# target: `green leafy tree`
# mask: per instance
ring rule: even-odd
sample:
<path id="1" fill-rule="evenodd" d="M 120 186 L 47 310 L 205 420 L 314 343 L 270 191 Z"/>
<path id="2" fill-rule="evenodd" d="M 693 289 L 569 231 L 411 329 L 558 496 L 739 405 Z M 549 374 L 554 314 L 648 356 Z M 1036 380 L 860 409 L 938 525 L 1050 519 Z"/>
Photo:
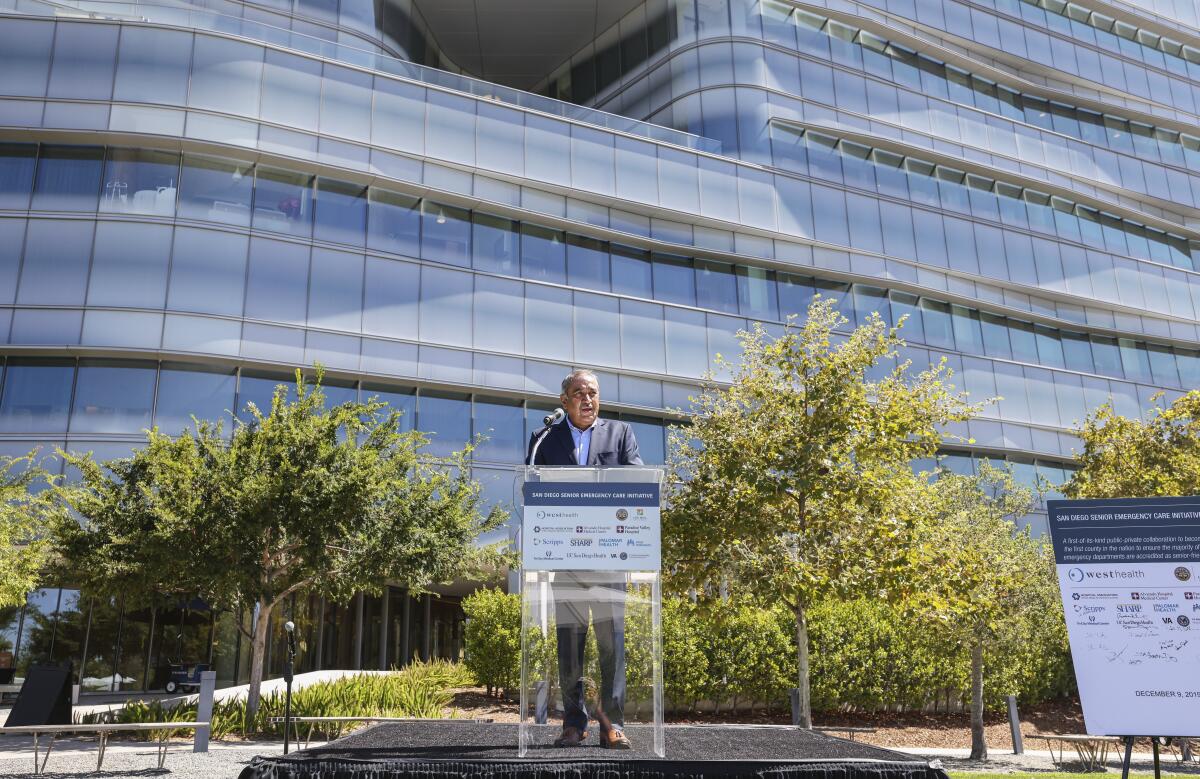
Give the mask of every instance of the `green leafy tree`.
<path id="1" fill-rule="evenodd" d="M 1049 611 L 1062 620 L 1052 553 L 1041 540 L 1032 538 L 1027 527 L 1019 528 L 1017 522 L 1030 513 L 1036 501 L 1031 490 L 1015 481 L 1010 469 L 999 469 L 983 461 L 977 475 L 967 476 L 943 471 L 929 487 L 926 504 L 933 520 L 922 525 L 921 564 L 916 567 L 924 575 L 912 598 L 919 612 L 931 617 L 951 643 L 969 650 L 970 717 L 972 740 L 970 759 L 985 759 L 987 755 L 983 717 L 984 709 L 985 657 L 1003 642 L 1028 641 L 1030 617 L 1035 611 Z"/>
<path id="2" fill-rule="evenodd" d="M 1064 495 L 1072 499 L 1166 496 L 1184 496 L 1200 494 L 1200 390 L 1193 390 L 1166 407 L 1157 404 L 1143 420 L 1119 416 L 1108 403 L 1088 417 L 1079 433 L 1084 449 L 1076 457 L 1079 467 L 1063 489 Z"/>
<path id="3" fill-rule="evenodd" d="M 673 432 L 668 506 L 664 516 L 664 551 L 667 574 L 677 592 L 727 582 L 730 587 L 784 603 L 792 612 L 797 640 L 797 675 L 802 726 L 811 727 L 807 611 L 824 597 L 882 590 L 895 583 L 907 564 L 913 521 L 921 515 L 909 501 L 915 479 L 910 462 L 934 455 L 946 423 L 965 420 L 974 409 L 944 382 L 950 375 L 943 363 L 915 374 L 906 362 L 872 381 L 902 343 L 897 329 L 888 327 L 876 313 L 844 339 L 832 332 L 846 323 L 829 300 L 816 299 L 803 325 L 772 339 L 761 326 L 739 335 L 744 352 L 727 387 L 708 382 L 697 399 L 690 427 Z"/>
<path id="4" fill-rule="evenodd" d="M 0 457 L 0 607 L 23 605 L 27 593 L 39 585 L 43 570 L 53 554 L 52 527 L 67 517 L 51 490 L 44 488 L 53 485 L 53 479 L 35 463 L 36 451 L 22 457 Z"/>
<path id="5" fill-rule="evenodd" d="M 146 445 L 129 458 L 98 464 L 88 456 L 65 455 L 81 473 L 81 485 L 63 490 L 67 501 L 86 521 L 64 527 L 59 539 L 69 570 L 92 593 L 104 593 L 119 585 L 129 598 L 200 596 L 218 609 L 244 609 L 252 615 L 248 720 L 256 715 L 272 612 L 293 593 L 306 592 L 342 602 L 358 591 L 378 591 L 388 579 L 418 591 L 429 584 L 479 574 L 494 560 L 495 550 L 477 550 L 473 540 L 504 521 L 499 509 L 483 513 L 480 486 L 469 477 L 470 446 L 446 459 L 435 459 L 421 453 L 427 439 L 420 432 L 400 430 L 399 415 L 377 400 L 326 407 L 319 367 L 315 384 L 305 383 L 298 370 L 294 400 L 288 402 L 286 385 L 278 386 L 266 414 L 251 404 L 252 419 L 224 436 L 220 425 L 196 420 L 194 429 L 175 436 L 149 430 Z"/>
<path id="6" fill-rule="evenodd" d="M 465 665 L 486 688 L 489 696 L 503 689 L 510 692 L 516 688 L 520 679 L 521 625 L 521 606 L 519 596 L 491 588 L 484 588 L 463 599 L 462 606 L 466 617 L 465 640 Z"/>

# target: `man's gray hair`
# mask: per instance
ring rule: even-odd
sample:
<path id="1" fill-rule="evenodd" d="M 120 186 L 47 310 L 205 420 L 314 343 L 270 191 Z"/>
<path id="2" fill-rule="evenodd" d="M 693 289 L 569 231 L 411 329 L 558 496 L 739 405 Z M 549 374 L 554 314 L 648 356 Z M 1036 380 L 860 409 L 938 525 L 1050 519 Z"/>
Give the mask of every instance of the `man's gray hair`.
<path id="1" fill-rule="evenodd" d="M 598 384 L 598 377 L 593 371 L 586 369 L 575 369 L 562 380 L 561 387 L 561 394 L 566 395 L 574 382 L 580 378 L 588 378 L 594 381 Z"/>

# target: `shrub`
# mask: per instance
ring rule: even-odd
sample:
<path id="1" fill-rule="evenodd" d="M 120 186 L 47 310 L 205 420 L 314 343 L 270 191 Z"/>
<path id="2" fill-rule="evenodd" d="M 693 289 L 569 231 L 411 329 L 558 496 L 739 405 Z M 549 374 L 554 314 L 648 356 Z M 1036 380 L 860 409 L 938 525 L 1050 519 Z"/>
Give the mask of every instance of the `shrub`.
<path id="1" fill-rule="evenodd" d="M 922 621 L 905 614 L 900 606 L 866 600 L 825 602 L 810 612 L 810 637 L 812 645 L 813 710 L 897 708 L 919 709 L 942 700 L 962 701 L 969 689 L 969 648 L 944 638 L 936 621 Z M 1074 687 L 1061 610 L 1056 603 L 1047 603 L 1043 609 L 1032 609 L 1028 618 L 1014 620 L 1000 633 L 985 655 L 988 678 L 985 688 L 985 705 L 993 709 L 1003 708 L 1005 695 L 1014 694 L 1026 705 L 1069 694 Z"/>
<path id="2" fill-rule="evenodd" d="M 697 701 L 704 695 L 709 674 L 708 659 L 705 653 L 700 619 L 695 604 L 687 598 L 664 598 L 662 609 L 664 697 L 668 707 L 675 710 L 694 709 Z"/>
<path id="3" fill-rule="evenodd" d="M 465 664 L 481 685 L 486 686 L 488 695 L 498 694 L 500 689 L 515 690 L 520 681 L 521 627 L 520 599 L 518 595 L 504 593 L 497 589 L 482 589 L 463 599 L 462 606 L 466 616 L 465 641 Z"/>

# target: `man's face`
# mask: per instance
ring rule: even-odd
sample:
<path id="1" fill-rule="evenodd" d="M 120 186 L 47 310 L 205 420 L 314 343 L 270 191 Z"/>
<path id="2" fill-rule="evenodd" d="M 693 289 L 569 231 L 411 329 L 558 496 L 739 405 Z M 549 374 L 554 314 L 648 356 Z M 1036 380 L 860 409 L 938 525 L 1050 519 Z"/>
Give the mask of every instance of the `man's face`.
<path id="1" fill-rule="evenodd" d="M 594 423 L 597 418 L 600 406 L 598 384 L 596 380 L 589 377 L 580 376 L 573 381 L 565 394 L 560 395 L 560 400 L 572 424 L 579 429 L 587 429 Z"/>

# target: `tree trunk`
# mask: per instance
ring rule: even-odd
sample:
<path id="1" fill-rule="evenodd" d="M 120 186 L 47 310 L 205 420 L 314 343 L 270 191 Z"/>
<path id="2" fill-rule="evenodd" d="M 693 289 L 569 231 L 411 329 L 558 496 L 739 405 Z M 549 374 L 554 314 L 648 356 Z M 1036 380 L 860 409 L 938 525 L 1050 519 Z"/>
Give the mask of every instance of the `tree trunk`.
<path id="1" fill-rule="evenodd" d="M 253 627 L 253 638 L 251 644 L 250 671 L 247 699 L 245 735 L 252 733 L 260 701 L 260 686 L 263 678 L 265 651 L 269 633 L 272 604 L 260 599 L 258 606 L 258 615 Z"/>
<path id="2" fill-rule="evenodd" d="M 798 670 L 798 703 L 799 715 L 798 726 L 805 729 L 812 729 L 810 690 L 810 672 L 808 630 L 806 615 L 803 606 L 797 605 L 795 609 Z"/>
<path id="3" fill-rule="evenodd" d="M 970 716 L 972 745 L 969 760 L 985 760 L 987 756 L 983 716 L 983 638 L 976 637 L 973 643 L 971 658 L 971 712 Z"/>

